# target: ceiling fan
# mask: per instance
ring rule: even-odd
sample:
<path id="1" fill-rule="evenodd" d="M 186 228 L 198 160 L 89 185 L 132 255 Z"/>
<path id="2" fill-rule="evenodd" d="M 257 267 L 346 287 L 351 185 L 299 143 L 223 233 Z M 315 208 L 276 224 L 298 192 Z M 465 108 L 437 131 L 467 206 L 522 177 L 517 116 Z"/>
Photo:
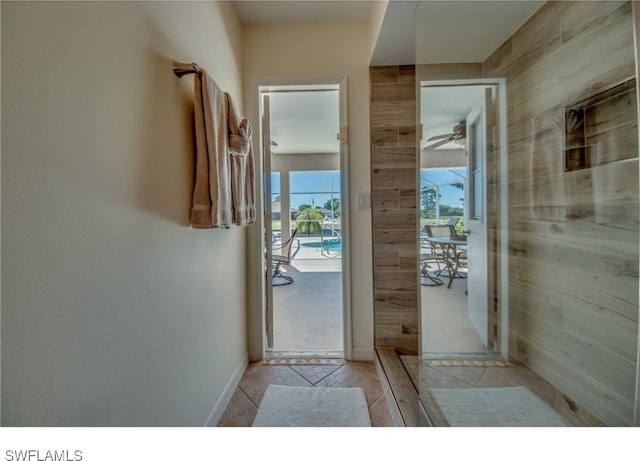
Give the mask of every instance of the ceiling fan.
<path id="1" fill-rule="evenodd" d="M 462 119 L 458 124 L 454 126 L 452 133 L 434 136 L 428 139 L 427 142 L 436 141 L 433 144 L 425 146 L 425 149 L 431 150 L 451 142 L 458 142 L 459 144 L 463 144 L 463 142 L 466 138 L 466 121 Z"/>

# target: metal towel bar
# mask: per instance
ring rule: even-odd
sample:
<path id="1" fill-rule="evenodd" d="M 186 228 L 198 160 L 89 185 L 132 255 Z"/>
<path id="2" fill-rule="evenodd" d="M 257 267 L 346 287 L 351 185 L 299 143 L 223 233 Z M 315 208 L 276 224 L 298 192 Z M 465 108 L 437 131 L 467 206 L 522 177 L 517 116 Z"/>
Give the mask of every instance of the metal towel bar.
<path id="1" fill-rule="evenodd" d="M 185 75 L 194 73 L 201 74 L 202 72 L 201 68 L 195 63 L 183 63 L 175 61 L 173 63 L 173 70 L 176 75 L 180 78 Z"/>

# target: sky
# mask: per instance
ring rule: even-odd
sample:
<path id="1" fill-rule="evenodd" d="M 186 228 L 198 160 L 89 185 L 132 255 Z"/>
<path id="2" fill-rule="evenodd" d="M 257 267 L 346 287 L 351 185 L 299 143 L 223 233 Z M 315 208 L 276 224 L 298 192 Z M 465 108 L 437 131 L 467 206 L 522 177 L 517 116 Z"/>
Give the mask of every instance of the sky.
<path id="1" fill-rule="evenodd" d="M 454 171 L 459 175 L 466 177 L 466 169 L 444 170 L 422 170 L 420 175 L 421 179 L 420 184 L 420 188 L 429 186 L 433 183 L 440 185 L 440 204 L 456 207 L 461 207 L 464 203 L 459 199 L 464 198 L 464 191 L 451 186 L 444 186 L 442 185 L 457 181 L 463 182 L 465 180 L 450 171 Z"/>
<path id="2" fill-rule="evenodd" d="M 290 172 L 291 206 L 298 209 L 301 204 L 306 204 L 321 208 L 330 199 L 332 189 L 334 198 L 340 198 L 340 174 L 337 170 L 333 172 Z M 447 170 L 422 170 L 420 187 L 428 186 L 427 179 L 438 184 L 442 184 L 461 179 Z M 464 191 L 450 186 L 440 187 L 440 204 L 459 207 L 464 203 L 459 199 L 464 197 Z M 274 197 L 280 194 L 279 173 L 272 173 L 272 193 Z M 466 174 L 465 169 L 455 170 L 458 174 Z"/>
<path id="3" fill-rule="evenodd" d="M 298 209 L 301 204 L 313 205 L 313 207 L 323 207 L 326 202 L 332 197 L 331 192 L 333 189 L 333 198 L 340 198 L 340 173 L 336 171 L 334 172 L 294 172 L 290 173 L 291 206 Z M 279 179 L 279 173 L 272 173 L 272 193 L 274 196 L 280 194 Z"/>

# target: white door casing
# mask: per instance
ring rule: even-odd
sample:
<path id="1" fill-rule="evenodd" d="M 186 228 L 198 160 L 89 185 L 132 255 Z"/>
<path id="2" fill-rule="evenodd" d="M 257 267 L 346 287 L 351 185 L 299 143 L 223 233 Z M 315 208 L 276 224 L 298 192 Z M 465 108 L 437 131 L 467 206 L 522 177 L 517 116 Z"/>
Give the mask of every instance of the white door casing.
<path id="1" fill-rule="evenodd" d="M 489 334 L 488 329 L 488 286 L 487 229 L 486 172 L 486 106 L 483 100 L 469 114 L 466 121 L 467 131 L 467 153 L 468 183 L 465 189 L 466 193 L 465 202 L 467 209 L 466 229 L 468 233 L 468 242 L 467 246 L 468 264 L 467 284 L 468 294 L 468 318 L 480 337 L 484 345 L 488 345 Z"/>
<path id="2" fill-rule="evenodd" d="M 264 208 L 264 231 L 256 243 L 258 256 L 265 258 L 264 290 L 263 309 L 254 311 L 255 321 L 263 325 L 262 332 L 253 331 L 251 341 L 256 344 L 262 343 L 263 347 L 255 351 L 258 359 L 264 358 L 267 350 L 273 348 L 274 341 L 273 290 L 271 265 L 272 251 L 271 245 L 272 225 L 271 196 L 271 157 L 270 116 L 268 95 L 262 92 L 262 88 L 273 86 L 297 86 L 302 84 L 317 85 L 339 85 L 339 117 L 340 133 L 336 134 L 340 142 L 341 211 L 342 241 L 342 273 L 343 341 L 343 357 L 349 361 L 352 357 L 352 330 L 350 252 L 350 212 L 348 138 L 347 79 L 346 78 L 323 78 L 305 79 L 292 81 L 288 79 L 273 81 L 257 86 L 261 109 L 262 137 L 262 188 Z"/>
<path id="3" fill-rule="evenodd" d="M 267 348 L 272 348 L 274 343 L 273 305 L 272 260 L 272 246 L 271 242 L 272 230 L 271 189 L 271 148 L 270 125 L 270 116 L 269 95 L 263 93 L 262 98 L 262 146 L 264 171 L 263 172 L 264 198 L 263 202 L 264 206 L 264 239 L 263 246 L 264 250 L 259 254 L 264 254 L 266 258 L 265 265 L 265 288 L 266 292 L 265 309 L 265 322 L 266 344 Z"/>

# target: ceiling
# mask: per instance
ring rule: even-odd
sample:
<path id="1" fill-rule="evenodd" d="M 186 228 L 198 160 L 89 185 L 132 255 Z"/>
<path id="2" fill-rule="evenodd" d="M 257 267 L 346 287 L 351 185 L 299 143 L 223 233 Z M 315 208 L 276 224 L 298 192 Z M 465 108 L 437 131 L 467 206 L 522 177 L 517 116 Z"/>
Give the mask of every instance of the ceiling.
<path id="1" fill-rule="evenodd" d="M 346 22 L 368 22 L 374 1 L 351 1 L 347 0 L 339 1 L 326 0 L 322 1 L 273 1 L 269 0 L 257 1 L 235 0 L 233 2 L 241 24 L 248 26 L 306 24 Z"/>
<path id="2" fill-rule="evenodd" d="M 539 1 L 521 1 L 418 1 L 414 11 L 416 28 L 412 31 L 413 36 L 407 39 L 414 42 L 414 64 L 447 63 L 466 63 L 483 62 L 509 37 L 523 25 L 545 2 Z M 421 88 L 421 122 L 423 126 L 422 140 L 420 145 L 422 149 L 434 142 L 427 141 L 433 136 L 451 133 L 454 126 L 464 120 L 473 107 L 480 102 L 483 97 L 482 86 L 459 86 L 457 87 Z M 463 146 L 452 142 L 437 147 L 436 151 L 449 150 L 460 150 Z M 436 156 L 443 155 L 423 150 L 423 156 Z"/>
<path id="3" fill-rule="evenodd" d="M 530 17 L 545 2 L 537 1 L 475 1 L 391 0 L 388 4 L 371 60 L 371 65 L 482 62 Z M 283 104 L 274 100 L 272 106 L 272 137 L 279 144 L 273 148 L 281 153 L 330 151 L 335 149 L 335 121 L 337 114 L 332 93 L 314 95 L 314 103 L 304 104 L 291 102 Z M 235 0 L 234 5 L 240 21 L 245 26 L 308 24 L 346 22 L 368 22 L 375 3 L 380 0 L 342 1 L 251 1 Z M 421 91 L 429 103 L 422 106 L 421 121 L 423 125 L 422 148 L 431 136 L 448 133 L 464 118 L 477 98 L 472 94 L 474 90 L 449 88 L 436 91 Z M 439 149 L 460 148 L 454 144 L 448 144 Z M 327 125 L 324 135 L 318 124 Z"/>
<path id="4" fill-rule="evenodd" d="M 445 1 L 423 0 L 389 0 L 371 62 L 372 65 L 388 65 L 465 62 L 482 62 L 532 15 L 545 2 L 528 0 L 468 1 L 453 0 Z M 375 4 L 382 0 L 292 0 L 286 1 L 256 0 L 232 0 L 240 22 L 246 26 L 258 26 L 349 22 L 368 22 Z"/>
<path id="5" fill-rule="evenodd" d="M 481 101 L 484 93 L 482 86 L 460 86 L 440 87 L 422 87 L 420 92 L 421 106 L 421 122 L 423 126 L 423 132 L 421 144 L 421 149 L 436 142 L 428 140 L 432 137 L 452 133 L 454 126 L 466 119 L 471 109 Z M 459 150 L 465 148 L 454 141 L 440 146 L 435 150 Z"/>
<path id="6" fill-rule="evenodd" d="M 339 153 L 339 142 L 337 136 L 339 129 L 339 96 L 337 84 L 312 87 L 301 87 L 294 90 L 285 91 L 277 90 L 269 92 L 270 134 L 272 145 L 272 153 L 279 154 L 304 154 Z"/>
<path id="7" fill-rule="evenodd" d="M 546 2 L 539 1 L 421 1 L 415 10 L 417 27 L 415 31 L 416 57 L 416 64 L 433 63 L 458 63 L 483 62 L 535 12 Z"/>

